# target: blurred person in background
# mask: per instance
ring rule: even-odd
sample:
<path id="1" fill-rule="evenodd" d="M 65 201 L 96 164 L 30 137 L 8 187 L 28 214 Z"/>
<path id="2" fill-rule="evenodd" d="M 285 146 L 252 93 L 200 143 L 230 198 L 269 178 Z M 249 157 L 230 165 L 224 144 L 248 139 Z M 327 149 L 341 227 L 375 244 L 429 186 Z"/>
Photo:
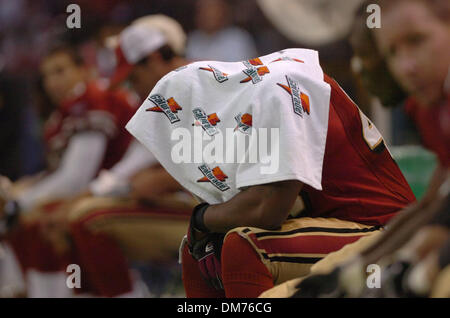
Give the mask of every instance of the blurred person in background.
<path id="1" fill-rule="evenodd" d="M 133 112 L 132 99 L 123 92 L 109 92 L 96 83 L 88 80 L 82 61 L 73 48 L 62 45 L 52 49 L 44 59 L 41 68 L 44 88 L 52 103 L 57 105 L 45 124 L 44 131 L 44 137 L 46 141 L 47 161 L 48 168 L 44 175 L 40 177 L 30 186 L 15 192 L 18 207 L 23 211 L 29 211 L 40 201 L 69 196 L 83 189 L 96 174 L 100 167 L 109 168 L 121 158 L 128 146 L 130 138 L 122 127 L 121 122 Z M 84 169 L 79 169 L 80 162 L 84 164 Z"/>
<path id="2" fill-rule="evenodd" d="M 222 0 L 200 0 L 196 2 L 195 18 L 195 22 L 197 29 L 191 32 L 188 37 L 186 52 L 186 57 L 193 60 L 214 60 L 231 62 L 250 59 L 258 55 L 253 39 L 249 33 L 238 27 L 230 25 L 231 21 L 231 8 L 227 2 Z"/>
<path id="3" fill-rule="evenodd" d="M 352 66 L 356 74 L 361 81 L 364 88 L 370 95 L 375 96 L 380 99 L 381 104 L 390 107 L 395 106 L 404 101 L 406 95 L 390 72 L 387 66 L 386 61 L 379 52 L 375 42 L 373 33 L 366 25 L 366 14 L 365 10 L 368 4 L 366 1 L 360 8 L 356 14 L 349 40 L 353 50 Z"/>
<path id="4" fill-rule="evenodd" d="M 77 257 L 89 280 L 89 288 L 84 290 L 100 296 L 114 297 L 129 294 L 133 287 L 133 281 L 129 271 L 129 261 L 146 261 L 164 267 L 161 276 L 168 275 L 176 260 L 180 240 L 187 228 L 190 212 L 195 202 L 171 176 L 159 164 L 154 156 L 137 141 L 134 141 L 124 158 L 118 164 L 108 171 L 102 171 L 98 178 L 91 183 L 90 188 L 91 197 L 83 198 L 63 213 L 63 223 L 67 222 L 67 226 Z M 115 87 L 127 79 L 141 99 L 146 99 L 149 90 L 167 73 L 188 64 L 183 56 L 185 45 L 185 35 L 183 29 L 175 20 L 163 15 L 151 15 L 137 19 L 117 36 L 108 41 L 115 51 L 117 59 L 116 69 L 111 79 L 111 87 Z"/>
<path id="5" fill-rule="evenodd" d="M 82 270 L 83 284 L 78 293 L 107 297 L 128 296 L 144 296 L 130 271 L 129 260 L 162 264 L 164 270 L 161 275 L 171 275 L 170 270 L 175 262 L 180 241 L 187 227 L 189 214 L 194 204 L 192 197 L 182 192 L 181 186 L 159 165 L 154 156 L 135 140 L 130 146 L 122 159 L 109 169 L 101 170 L 98 177 L 89 184 L 88 191 L 63 203 L 55 212 L 47 216 L 41 215 L 37 222 L 41 225 L 40 239 L 35 235 L 32 245 L 37 257 L 21 256 L 28 267 L 32 267 L 55 276 L 55 282 L 61 286 L 65 284 L 63 279 L 66 266 L 71 263 L 79 264 Z M 185 37 L 183 30 L 174 20 L 162 15 L 155 15 L 139 19 L 119 35 L 108 42 L 114 47 L 117 58 L 117 66 L 109 89 L 114 89 L 128 78 L 137 93 L 144 99 L 147 93 L 161 77 L 172 70 L 188 63 L 182 56 Z M 54 289 L 50 296 L 69 296 Z M 45 289 L 45 283 L 40 283 L 41 290 Z"/>
<path id="6" fill-rule="evenodd" d="M 11 245 L 24 270 L 32 266 L 33 256 L 45 257 L 45 247 L 41 248 L 39 238 L 39 221 L 54 210 L 65 199 L 83 191 L 102 168 L 110 168 L 122 157 L 128 147 L 131 137 L 124 129 L 124 124 L 134 111 L 133 100 L 128 93 L 121 91 L 109 91 L 96 82 L 89 79 L 82 60 L 76 52 L 75 48 L 62 43 L 49 50 L 41 64 L 42 84 L 49 101 L 56 106 L 44 126 L 44 135 L 46 147 L 47 169 L 40 174 L 21 179 L 13 184 L 10 191 L 12 197 L 1 209 L 2 221 L 6 221 L 10 231 L 6 239 Z"/>
<path id="7" fill-rule="evenodd" d="M 386 62 L 376 45 L 373 33 L 367 26 L 367 18 L 366 7 L 373 2 L 364 1 L 356 13 L 349 39 L 353 51 L 352 64 L 352 70 L 357 80 L 363 94 L 368 95 L 365 102 L 370 110 L 374 102 L 374 98 L 378 100 L 383 107 L 389 109 L 392 115 L 390 123 L 391 129 L 391 138 L 390 143 L 392 146 L 408 144 L 419 144 L 420 142 L 415 128 L 410 118 L 406 115 L 401 106 L 405 101 L 407 95 L 394 78 L 389 70 Z"/>
<path id="8" fill-rule="evenodd" d="M 430 183 L 428 195 L 432 195 L 446 177 L 450 163 L 450 19 L 450 2 L 443 0 L 422 1 L 418 0 L 411 1 L 397 0 L 395 1 L 380 1 L 383 18 L 383 28 L 374 32 L 377 45 L 381 53 L 387 61 L 388 66 L 394 77 L 409 96 L 404 109 L 412 119 L 417 127 L 425 147 L 429 149 L 437 155 L 439 164 Z"/>
<path id="9" fill-rule="evenodd" d="M 449 271 L 450 260 L 448 256 L 450 245 L 444 243 L 450 239 L 448 212 L 450 207 L 448 198 L 450 170 L 450 19 L 450 2 L 445 0 L 415 0 L 411 1 L 399 0 L 392 1 L 379 0 L 383 22 L 383 27 L 374 31 L 377 47 L 386 61 L 391 72 L 400 85 L 409 96 L 404 109 L 416 126 L 424 146 L 437 155 L 438 163 L 427 190 L 419 206 L 434 205 L 440 196 L 445 196 L 442 211 L 430 221 L 426 219 L 420 222 L 422 209 L 409 213 L 404 213 L 401 217 L 409 219 L 402 226 L 402 231 L 409 233 L 417 233 L 412 240 L 398 251 L 396 264 L 399 269 L 390 271 L 392 280 L 402 280 L 403 284 L 393 292 L 404 296 L 408 292 L 421 296 L 433 295 L 432 285 L 447 285 L 447 289 L 439 292 L 450 296 L 449 282 L 450 278 L 448 274 L 443 278 L 445 282 L 434 281 L 439 271 Z M 398 256 L 403 253 L 408 257 Z M 439 267 L 436 259 L 440 258 Z M 429 275 L 433 270 L 436 275 Z"/>

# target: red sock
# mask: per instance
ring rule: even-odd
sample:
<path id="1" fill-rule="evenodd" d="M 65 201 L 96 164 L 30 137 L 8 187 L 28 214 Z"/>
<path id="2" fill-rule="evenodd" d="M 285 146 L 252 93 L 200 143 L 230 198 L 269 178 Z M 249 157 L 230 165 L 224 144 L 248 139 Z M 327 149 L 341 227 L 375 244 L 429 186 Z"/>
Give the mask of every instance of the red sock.
<path id="1" fill-rule="evenodd" d="M 193 259 L 191 255 L 189 254 L 187 245 L 186 244 L 183 250 L 182 261 L 182 272 L 183 282 L 187 298 L 224 298 L 225 294 L 223 290 L 217 290 L 207 284 L 203 279 L 200 272 L 197 261 Z"/>
<path id="2" fill-rule="evenodd" d="M 236 233 L 232 233 L 227 236 L 223 245 L 221 263 L 222 261 L 222 278 L 225 290 L 226 298 L 258 297 L 263 292 L 273 287 L 273 278 L 267 268 L 262 262 L 260 257 L 249 243 L 243 238 Z"/>

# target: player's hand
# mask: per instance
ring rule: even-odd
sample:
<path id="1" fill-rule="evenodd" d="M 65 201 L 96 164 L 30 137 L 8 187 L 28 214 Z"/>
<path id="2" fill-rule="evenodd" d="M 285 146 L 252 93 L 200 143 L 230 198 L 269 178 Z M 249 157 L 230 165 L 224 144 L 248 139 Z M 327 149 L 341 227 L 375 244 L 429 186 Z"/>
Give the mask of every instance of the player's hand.
<path id="1" fill-rule="evenodd" d="M 223 289 L 223 286 L 221 276 L 221 265 L 220 258 L 224 235 L 217 233 L 210 233 L 203 237 L 202 239 L 189 242 L 188 243 L 189 250 L 194 259 L 197 260 L 200 271 L 204 279 L 213 287 L 218 290 Z"/>
<path id="2" fill-rule="evenodd" d="M 208 207 L 204 203 L 195 208 L 191 218 L 187 236 L 189 252 L 197 262 L 201 273 L 206 282 L 207 282 L 213 287 L 218 290 L 223 289 L 223 286 L 221 278 L 221 265 L 220 258 L 224 235 L 220 233 L 207 233 L 198 230 L 195 225 L 195 221 L 196 211 L 203 207 Z"/>

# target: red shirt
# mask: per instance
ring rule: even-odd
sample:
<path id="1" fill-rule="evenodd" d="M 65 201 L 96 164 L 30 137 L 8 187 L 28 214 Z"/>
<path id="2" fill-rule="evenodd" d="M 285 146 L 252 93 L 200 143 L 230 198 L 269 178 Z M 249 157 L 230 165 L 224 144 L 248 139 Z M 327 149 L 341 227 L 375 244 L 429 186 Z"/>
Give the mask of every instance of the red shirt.
<path id="1" fill-rule="evenodd" d="M 333 217 L 370 225 L 383 225 L 401 209 L 415 200 L 414 195 L 398 166 L 391 156 L 383 141 L 371 149 L 365 139 L 363 132 L 362 118 L 358 108 L 334 80 L 325 75 L 325 81 L 331 85 L 331 93 L 328 132 L 323 165 L 322 184 L 323 190 L 319 191 L 305 185 L 301 193 L 306 205 L 306 216 L 319 217 Z"/>
<path id="2" fill-rule="evenodd" d="M 105 134 L 108 138 L 108 142 L 101 169 L 108 169 L 121 159 L 127 148 L 131 140 L 131 135 L 126 131 L 124 127 L 127 122 L 132 116 L 135 110 L 135 104 L 127 93 L 123 91 L 109 91 L 101 88 L 99 84 L 95 83 L 90 83 L 80 89 L 81 92 L 74 98 L 63 102 L 52 114 L 45 124 L 44 129 L 44 135 L 46 146 L 48 160 L 50 169 L 56 169 L 70 139 L 74 135 L 82 131 L 99 131 Z"/>
<path id="3" fill-rule="evenodd" d="M 405 111 L 413 120 L 421 136 L 422 140 L 424 146 L 436 154 L 440 163 L 444 167 L 450 167 L 450 94 L 445 101 L 439 105 L 428 107 L 419 106 L 418 102 L 411 98 L 405 103 Z"/>

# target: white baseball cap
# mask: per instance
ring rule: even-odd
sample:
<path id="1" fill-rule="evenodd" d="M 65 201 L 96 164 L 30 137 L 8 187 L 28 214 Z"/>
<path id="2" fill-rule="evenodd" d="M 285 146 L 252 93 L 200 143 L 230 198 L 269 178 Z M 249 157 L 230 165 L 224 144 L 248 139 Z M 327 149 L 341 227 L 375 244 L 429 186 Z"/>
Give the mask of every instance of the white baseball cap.
<path id="1" fill-rule="evenodd" d="M 186 36 L 180 24 L 173 19 L 159 13 L 158 15 L 150 15 L 142 17 L 134 21 L 117 36 L 113 37 L 107 39 L 107 45 L 115 50 L 116 58 L 116 69 L 110 81 L 111 85 L 114 86 L 121 82 L 128 76 L 132 69 L 133 65 L 165 45 L 168 45 L 177 55 L 182 55 L 184 52 Z"/>

